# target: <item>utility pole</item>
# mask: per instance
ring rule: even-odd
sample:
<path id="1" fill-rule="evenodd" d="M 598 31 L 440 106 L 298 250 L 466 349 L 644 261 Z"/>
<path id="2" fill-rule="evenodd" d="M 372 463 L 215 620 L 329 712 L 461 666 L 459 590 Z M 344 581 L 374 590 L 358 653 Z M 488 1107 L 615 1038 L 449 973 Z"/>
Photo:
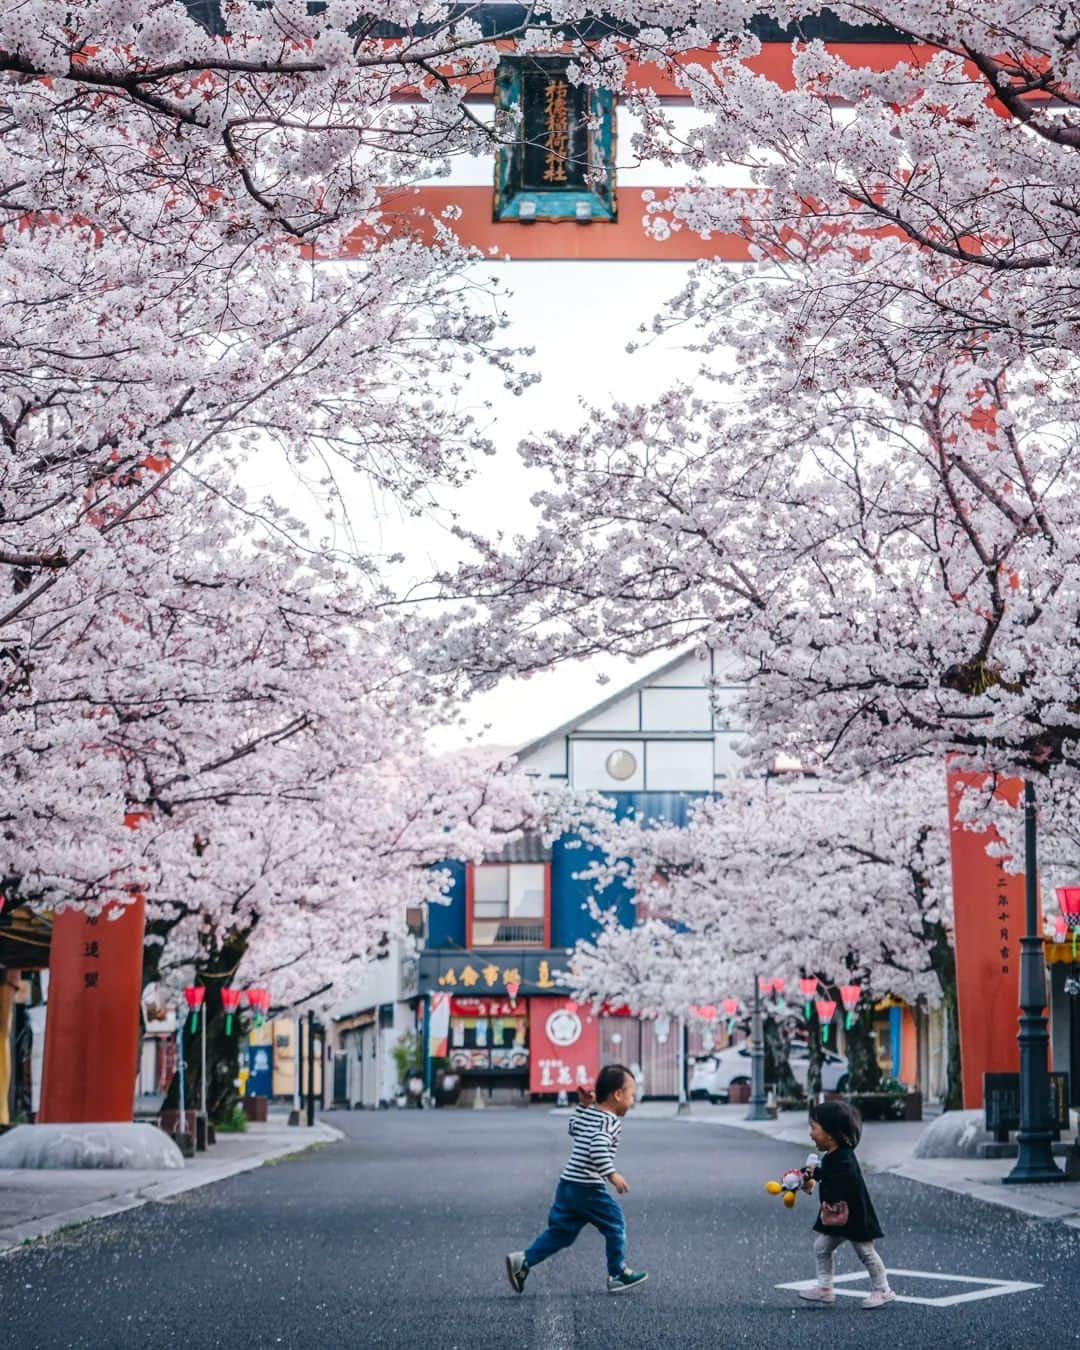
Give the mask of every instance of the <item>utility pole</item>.
<path id="1" fill-rule="evenodd" d="M 294 1050 L 293 1099 L 293 1106 L 289 1119 L 289 1125 L 298 1126 L 301 1122 L 303 1081 L 302 1076 L 303 1029 L 302 1017 L 293 1017 Z"/>
<path id="2" fill-rule="evenodd" d="M 1047 1066 L 1049 1039 L 1044 1011 L 1046 1003 L 1045 957 L 1039 901 L 1036 846 L 1035 784 L 1026 779 L 1024 788 L 1025 836 L 1025 932 L 1020 941 L 1020 1015 L 1018 1039 L 1020 1055 L 1019 1091 L 1020 1101 L 1020 1126 L 1017 1134 L 1018 1154 L 1016 1165 L 1004 1179 L 1005 1184 L 1024 1184 L 1066 1180 L 1065 1174 L 1054 1162 L 1052 1148 L 1052 1124 L 1050 1116 L 1050 1087 Z"/>
<path id="3" fill-rule="evenodd" d="M 765 1065 L 764 1041 L 760 978 L 755 974 L 752 1022 L 751 1071 L 752 1069 L 750 1108 L 745 1118 L 749 1121 L 759 1121 L 769 1119 L 765 1110 L 765 1083 L 764 1079 Z"/>
<path id="4" fill-rule="evenodd" d="M 208 1100 L 207 1087 L 207 1048 L 206 1037 L 209 1014 L 208 1010 L 204 1007 L 203 1011 L 201 1031 L 201 1087 L 200 1106 L 204 1129 L 208 1131 L 207 1104 Z"/>
<path id="5" fill-rule="evenodd" d="M 308 1033 L 307 1100 L 307 1127 L 313 1127 L 315 1111 L 315 1062 L 314 1057 L 315 1029 L 314 1012 L 310 1008 L 307 1014 Z"/>
<path id="6" fill-rule="evenodd" d="M 676 1023 L 677 1047 L 678 1095 L 677 1115 L 688 1114 L 691 1108 L 688 1096 L 687 1072 L 688 1068 L 688 1030 L 684 1017 L 679 1017 Z"/>

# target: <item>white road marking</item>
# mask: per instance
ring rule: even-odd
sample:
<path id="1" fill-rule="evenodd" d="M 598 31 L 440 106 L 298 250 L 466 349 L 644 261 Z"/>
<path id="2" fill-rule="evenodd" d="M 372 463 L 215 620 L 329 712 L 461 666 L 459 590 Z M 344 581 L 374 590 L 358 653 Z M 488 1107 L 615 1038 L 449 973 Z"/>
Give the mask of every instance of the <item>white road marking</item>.
<path id="1" fill-rule="evenodd" d="M 967 1292 L 936 1297 L 923 1297 L 907 1294 L 896 1293 L 896 1301 L 938 1308 L 944 1308 L 1000 1296 L 1014 1294 L 1042 1288 L 1041 1284 L 993 1279 L 889 1267 L 887 1274 L 892 1277 L 974 1285 L 978 1287 Z M 836 1295 L 861 1299 L 866 1297 L 869 1289 L 840 1288 L 841 1284 L 870 1279 L 866 1271 L 860 1271 L 838 1276 L 834 1283 Z M 818 1281 L 811 1279 L 775 1285 L 779 1289 L 797 1291 L 815 1288 Z"/>

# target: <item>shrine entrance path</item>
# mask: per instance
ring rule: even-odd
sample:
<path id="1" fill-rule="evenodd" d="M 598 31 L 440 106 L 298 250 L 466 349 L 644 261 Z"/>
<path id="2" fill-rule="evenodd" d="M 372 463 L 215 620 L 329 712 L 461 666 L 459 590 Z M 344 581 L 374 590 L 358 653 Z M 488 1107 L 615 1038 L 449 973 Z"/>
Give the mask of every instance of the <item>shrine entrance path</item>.
<path id="1" fill-rule="evenodd" d="M 887 1236 L 880 1248 L 906 1301 L 869 1314 L 854 1296 L 865 1284 L 851 1278 L 833 1309 L 801 1305 L 787 1285 L 812 1277 L 812 1203 L 803 1196 L 792 1213 L 764 1193 L 764 1180 L 803 1160 L 800 1149 L 726 1127 L 693 1128 L 673 1119 L 627 1119 L 619 1162 L 633 1189 L 625 1200 L 632 1264 L 651 1273 L 647 1286 L 623 1297 L 605 1294 L 602 1239 L 587 1229 L 574 1248 L 534 1271 L 521 1298 L 505 1282 L 503 1255 L 526 1245 L 542 1224 L 566 1150 L 566 1119 L 539 1109 L 330 1114 L 347 1139 L 161 1204 L 150 1204 L 17 1251 L 0 1262 L 4 1322 L 38 1349 L 108 1346 L 109 1350 L 232 1350 L 244 1346 L 458 1350 L 685 1350 L 689 1347 L 810 1347 L 847 1343 L 866 1347 L 995 1345 L 1043 1350 L 1080 1344 L 1076 1320 L 1080 1233 L 882 1173 L 868 1178 Z M 839 1274 L 854 1277 L 859 1267 L 842 1252 Z"/>

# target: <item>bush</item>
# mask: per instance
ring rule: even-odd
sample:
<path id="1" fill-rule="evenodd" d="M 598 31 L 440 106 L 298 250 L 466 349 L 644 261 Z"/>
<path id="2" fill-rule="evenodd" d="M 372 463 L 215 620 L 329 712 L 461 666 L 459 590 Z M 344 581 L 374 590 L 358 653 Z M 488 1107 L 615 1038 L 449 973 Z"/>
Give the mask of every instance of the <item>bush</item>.
<path id="1" fill-rule="evenodd" d="M 404 1086 L 409 1069 L 420 1066 L 421 1062 L 421 1045 L 419 1035 L 413 1031 L 405 1031 L 398 1038 L 393 1049 L 393 1053 L 397 1074 L 397 1082 L 400 1087 Z"/>
<path id="2" fill-rule="evenodd" d="M 242 1103 L 237 1102 L 234 1107 L 232 1114 L 215 1126 L 216 1130 L 223 1133 L 235 1133 L 246 1132 L 248 1124 Z"/>

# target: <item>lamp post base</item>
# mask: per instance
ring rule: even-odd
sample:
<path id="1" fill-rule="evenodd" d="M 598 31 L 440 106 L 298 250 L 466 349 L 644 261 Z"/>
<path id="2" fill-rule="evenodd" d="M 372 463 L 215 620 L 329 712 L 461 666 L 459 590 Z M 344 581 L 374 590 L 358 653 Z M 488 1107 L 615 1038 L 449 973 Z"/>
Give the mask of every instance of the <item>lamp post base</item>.
<path id="1" fill-rule="evenodd" d="M 1036 1184 L 1067 1181 L 1067 1174 L 1058 1167 L 1054 1161 L 1052 1147 L 1052 1137 L 1050 1132 L 1041 1132 L 1031 1135 L 1020 1132 L 1017 1137 L 1019 1151 L 1016 1165 L 1009 1174 L 1002 1179 L 1003 1185 Z"/>

